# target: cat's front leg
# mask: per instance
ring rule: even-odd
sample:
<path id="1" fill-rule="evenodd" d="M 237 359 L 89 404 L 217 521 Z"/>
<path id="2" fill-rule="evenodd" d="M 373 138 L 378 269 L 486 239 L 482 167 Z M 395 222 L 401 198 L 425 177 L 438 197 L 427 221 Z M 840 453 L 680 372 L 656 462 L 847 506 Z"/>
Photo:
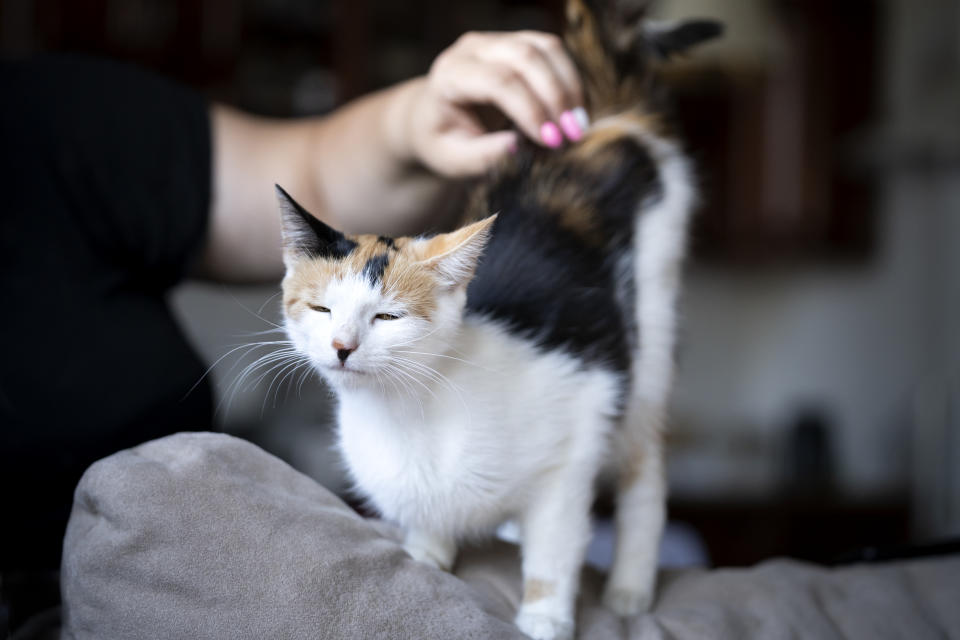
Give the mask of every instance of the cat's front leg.
<path id="1" fill-rule="evenodd" d="M 558 483 L 536 498 L 536 502 L 522 518 L 523 539 L 522 546 L 523 598 L 515 621 L 519 629 L 535 640 L 566 640 L 574 637 L 574 607 L 579 584 L 580 569 L 590 534 L 590 521 L 589 510 L 592 496 L 589 478 L 579 483 Z"/>
<path id="2" fill-rule="evenodd" d="M 455 540 L 451 537 L 426 531 L 421 529 L 412 528 L 407 531 L 403 545 L 408 554 L 416 560 L 448 572 L 452 567 L 456 557 L 457 549 Z"/>

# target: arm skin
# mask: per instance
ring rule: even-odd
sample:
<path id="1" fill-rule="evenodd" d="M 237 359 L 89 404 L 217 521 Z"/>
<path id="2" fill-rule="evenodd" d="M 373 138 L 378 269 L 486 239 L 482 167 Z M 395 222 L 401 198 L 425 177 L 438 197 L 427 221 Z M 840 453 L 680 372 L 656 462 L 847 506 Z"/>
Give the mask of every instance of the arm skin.
<path id="1" fill-rule="evenodd" d="M 449 184 L 422 166 L 406 150 L 391 127 L 414 94 L 418 80 L 360 99 L 324 118 L 281 120 L 256 117 L 222 105 L 212 106 L 213 150 L 213 194 L 208 236 L 199 267 L 201 275 L 218 280 L 240 282 L 273 280 L 282 275 L 280 221 L 273 184 L 280 184 L 308 209 L 330 225 L 347 232 L 404 233 L 422 224 L 426 207 L 443 193 Z"/>
<path id="2" fill-rule="evenodd" d="M 506 115 L 522 133 L 538 142 L 542 123 L 559 121 L 562 113 L 582 104 L 582 93 L 576 72 L 557 37 L 534 32 L 466 34 L 437 58 L 428 75 L 361 98 L 325 117 L 285 120 L 259 118 L 219 104 L 211 108 L 213 139 L 213 193 L 207 238 L 197 266 L 198 276 L 226 282 L 276 281 L 282 274 L 280 226 L 273 186 L 279 183 L 310 211 L 335 228 L 349 233 L 408 234 L 423 229 L 459 179 L 480 175 L 518 142 L 513 130 L 487 131 L 473 113 L 476 105 L 492 105 Z"/>

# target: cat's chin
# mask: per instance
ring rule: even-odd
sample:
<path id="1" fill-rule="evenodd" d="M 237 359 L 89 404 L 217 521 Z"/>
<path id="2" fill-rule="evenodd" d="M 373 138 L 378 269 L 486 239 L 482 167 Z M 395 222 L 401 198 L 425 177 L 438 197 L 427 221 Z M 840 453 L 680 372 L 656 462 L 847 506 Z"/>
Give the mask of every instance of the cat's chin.
<path id="1" fill-rule="evenodd" d="M 338 366 L 321 366 L 319 371 L 323 378 L 335 388 L 343 388 L 352 389 L 365 387 L 371 385 L 376 378 L 369 373 L 355 368 L 346 368 Z"/>

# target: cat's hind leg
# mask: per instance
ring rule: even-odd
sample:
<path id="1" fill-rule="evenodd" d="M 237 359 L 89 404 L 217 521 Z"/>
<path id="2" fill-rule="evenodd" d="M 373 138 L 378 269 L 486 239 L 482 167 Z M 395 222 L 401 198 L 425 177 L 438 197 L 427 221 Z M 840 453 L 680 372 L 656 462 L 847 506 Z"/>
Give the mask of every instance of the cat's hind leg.
<path id="1" fill-rule="evenodd" d="M 621 615 L 635 614 L 649 607 L 653 600 L 659 545 L 665 519 L 666 482 L 664 478 L 662 436 L 665 425 L 668 401 L 673 379 L 677 300 L 689 218 L 695 199 L 692 177 L 688 163 L 676 144 L 641 131 L 635 131 L 638 140 L 645 144 L 658 168 L 662 189 L 661 199 L 641 207 L 637 215 L 634 232 L 633 279 L 636 291 L 635 310 L 637 345 L 631 372 L 632 381 L 618 451 L 622 452 L 617 500 L 616 530 L 617 538 L 613 565 L 604 596 L 605 605 Z"/>
<path id="2" fill-rule="evenodd" d="M 627 616 L 647 610 L 653 602 L 659 554 L 659 545 L 665 521 L 666 486 L 664 478 L 660 437 L 658 433 L 642 445 L 633 444 L 621 471 L 618 483 L 617 504 L 615 519 L 616 538 L 614 560 L 603 596 L 604 606 L 620 615 Z"/>

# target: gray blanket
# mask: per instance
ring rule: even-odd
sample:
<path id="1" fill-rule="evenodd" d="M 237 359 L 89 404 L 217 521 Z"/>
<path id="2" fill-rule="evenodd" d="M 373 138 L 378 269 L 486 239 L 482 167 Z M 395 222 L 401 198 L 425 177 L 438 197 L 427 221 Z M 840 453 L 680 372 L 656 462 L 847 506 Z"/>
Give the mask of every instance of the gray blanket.
<path id="1" fill-rule="evenodd" d="M 248 442 L 218 434 L 179 434 L 124 451 L 92 465 L 79 484 L 65 541 L 62 574 L 65 639 L 328 638 L 524 638 L 510 623 L 521 595 L 516 548 L 500 543 L 462 553 L 453 576 L 413 562 L 400 548 L 396 531 L 384 523 L 362 519 L 324 488 Z M 831 570 L 788 561 L 775 561 L 745 570 L 679 571 L 662 573 L 655 608 L 651 614 L 622 621 L 598 604 L 602 576 L 585 569 L 578 613 L 579 637 L 595 639 L 802 638 L 960 638 L 960 557 L 945 557 L 932 560 Z"/>

